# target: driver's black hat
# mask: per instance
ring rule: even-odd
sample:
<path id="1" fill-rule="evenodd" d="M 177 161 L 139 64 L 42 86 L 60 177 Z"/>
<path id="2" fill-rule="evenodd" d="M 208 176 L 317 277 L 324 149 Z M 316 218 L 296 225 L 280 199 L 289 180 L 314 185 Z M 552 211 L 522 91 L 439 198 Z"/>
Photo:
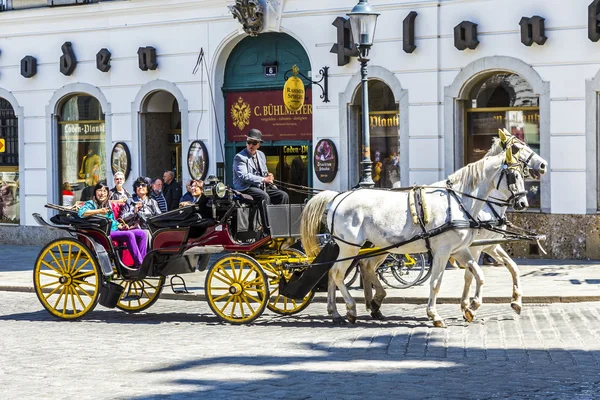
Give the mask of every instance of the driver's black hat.
<path id="1" fill-rule="evenodd" d="M 251 129 L 246 137 L 249 139 L 261 142 L 263 142 L 262 138 L 262 134 L 260 130 L 254 128 L 252 129 Z"/>

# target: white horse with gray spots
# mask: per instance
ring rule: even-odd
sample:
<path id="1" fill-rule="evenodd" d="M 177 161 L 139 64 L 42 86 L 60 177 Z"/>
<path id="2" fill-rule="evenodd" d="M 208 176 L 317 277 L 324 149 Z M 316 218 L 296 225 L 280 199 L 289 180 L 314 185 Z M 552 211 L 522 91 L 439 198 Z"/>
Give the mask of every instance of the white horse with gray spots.
<path id="1" fill-rule="evenodd" d="M 423 231 L 420 225 L 413 223 L 409 208 L 409 193 L 404 191 L 359 189 L 341 194 L 327 190 L 312 198 L 305 207 L 301 222 L 301 238 L 308 255 L 313 257 L 320 252 L 317 237 L 323 213 L 327 210 L 327 226 L 333 238 L 340 248 L 338 260 L 329 272 L 328 301 L 328 310 L 337 324 L 345 320 L 338 312 L 335 303 L 336 286 L 340 291 L 346 303 L 348 321 L 356 322 L 356 303 L 343 282 L 346 271 L 362 245 L 367 241 L 380 248 L 386 248 L 394 254 L 427 252 L 426 240 L 418 238 Z M 478 215 L 491 192 L 496 189 L 519 210 L 528 207 L 521 163 L 514 159 L 510 146 L 506 152 L 472 163 L 450 175 L 448 179 L 425 188 L 426 201 L 429 206 L 431 218 L 425 227 L 429 232 L 439 230 L 439 234 L 432 235 L 429 240 L 433 258 L 429 301 L 427 307 L 427 314 L 436 327 L 446 327 L 445 322 L 436 310 L 436 299 L 439 291 L 445 266 L 450 254 L 460 254 L 481 288 L 482 278 L 481 269 L 467 248 L 476 238 L 477 230 L 471 228 L 472 219 L 468 217 Z M 481 289 L 475 296 L 481 298 Z"/>

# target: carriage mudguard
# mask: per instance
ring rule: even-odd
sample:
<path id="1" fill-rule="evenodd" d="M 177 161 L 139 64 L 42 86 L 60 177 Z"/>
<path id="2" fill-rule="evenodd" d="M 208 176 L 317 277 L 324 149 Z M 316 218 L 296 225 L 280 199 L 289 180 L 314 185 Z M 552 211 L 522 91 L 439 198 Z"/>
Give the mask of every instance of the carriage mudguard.
<path id="1" fill-rule="evenodd" d="M 329 241 L 322 249 L 314 260 L 312 265 L 298 275 L 294 274 L 291 279 L 286 283 L 284 278 L 280 280 L 280 284 L 279 293 L 286 297 L 297 300 L 303 300 L 306 296 L 319 282 L 332 267 L 338 257 L 340 249 L 338 245 L 333 241 Z"/>

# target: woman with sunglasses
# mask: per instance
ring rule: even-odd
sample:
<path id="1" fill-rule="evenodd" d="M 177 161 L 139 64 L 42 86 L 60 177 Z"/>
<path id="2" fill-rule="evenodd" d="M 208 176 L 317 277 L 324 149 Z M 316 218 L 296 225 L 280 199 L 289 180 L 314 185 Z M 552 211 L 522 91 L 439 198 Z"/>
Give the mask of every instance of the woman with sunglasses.
<path id="1" fill-rule="evenodd" d="M 250 195 L 259 207 L 265 233 L 270 233 L 270 225 L 267 219 L 266 205 L 271 204 L 289 204 L 289 198 L 287 193 L 277 188 L 274 184 L 274 175 L 268 171 L 266 163 L 266 156 L 259 148 L 262 141 L 262 133 L 257 129 L 251 129 L 247 135 L 246 148 L 236 155 L 233 162 L 233 188 L 238 191 Z"/>
<path id="2" fill-rule="evenodd" d="M 121 218 L 128 224 L 133 226 L 137 225 L 143 229 L 147 229 L 146 219 L 162 213 L 157 202 L 152 197 L 148 195 L 149 187 L 150 186 L 144 177 L 139 177 L 134 183 L 133 185 L 135 193 L 132 197 L 128 199 L 123 208 Z"/>
<path id="3" fill-rule="evenodd" d="M 134 261 L 135 267 L 140 268 L 147 251 L 147 244 L 148 242 L 146 232 L 140 229 L 135 229 L 127 230 L 125 226 L 117 222 L 110 206 L 108 196 L 109 190 L 106 184 L 101 182 L 95 185 L 93 198 L 84 203 L 77 213 L 81 217 L 100 216 L 108 218 L 111 224 L 110 238 L 118 242 L 125 242 L 128 249 Z"/>

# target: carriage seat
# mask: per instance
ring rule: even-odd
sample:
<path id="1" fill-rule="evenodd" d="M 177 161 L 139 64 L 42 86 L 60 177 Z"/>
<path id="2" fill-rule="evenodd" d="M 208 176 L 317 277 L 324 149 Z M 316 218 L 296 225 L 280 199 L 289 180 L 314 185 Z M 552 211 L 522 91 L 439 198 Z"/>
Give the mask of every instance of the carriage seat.
<path id="1" fill-rule="evenodd" d="M 76 211 L 65 211 L 51 217 L 50 221 L 57 225 L 69 225 L 82 230 L 88 230 L 90 229 L 102 231 L 106 236 L 109 236 L 111 228 L 111 222 L 108 218 L 96 216 L 92 216 L 83 218 L 78 215 Z"/>
<path id="2" fill-rule="evenodd" d="M 204 229 L 217 224 L 215 220 L 211 218 L 206 218 L 201 215 L 201 211 L 199 205 L 192 205 L 160 214 L 156 216 L 147 219 L 147 223 L 151 231 L 155 231 L 162 228 L 174 228 L 191 227 Z"/>

